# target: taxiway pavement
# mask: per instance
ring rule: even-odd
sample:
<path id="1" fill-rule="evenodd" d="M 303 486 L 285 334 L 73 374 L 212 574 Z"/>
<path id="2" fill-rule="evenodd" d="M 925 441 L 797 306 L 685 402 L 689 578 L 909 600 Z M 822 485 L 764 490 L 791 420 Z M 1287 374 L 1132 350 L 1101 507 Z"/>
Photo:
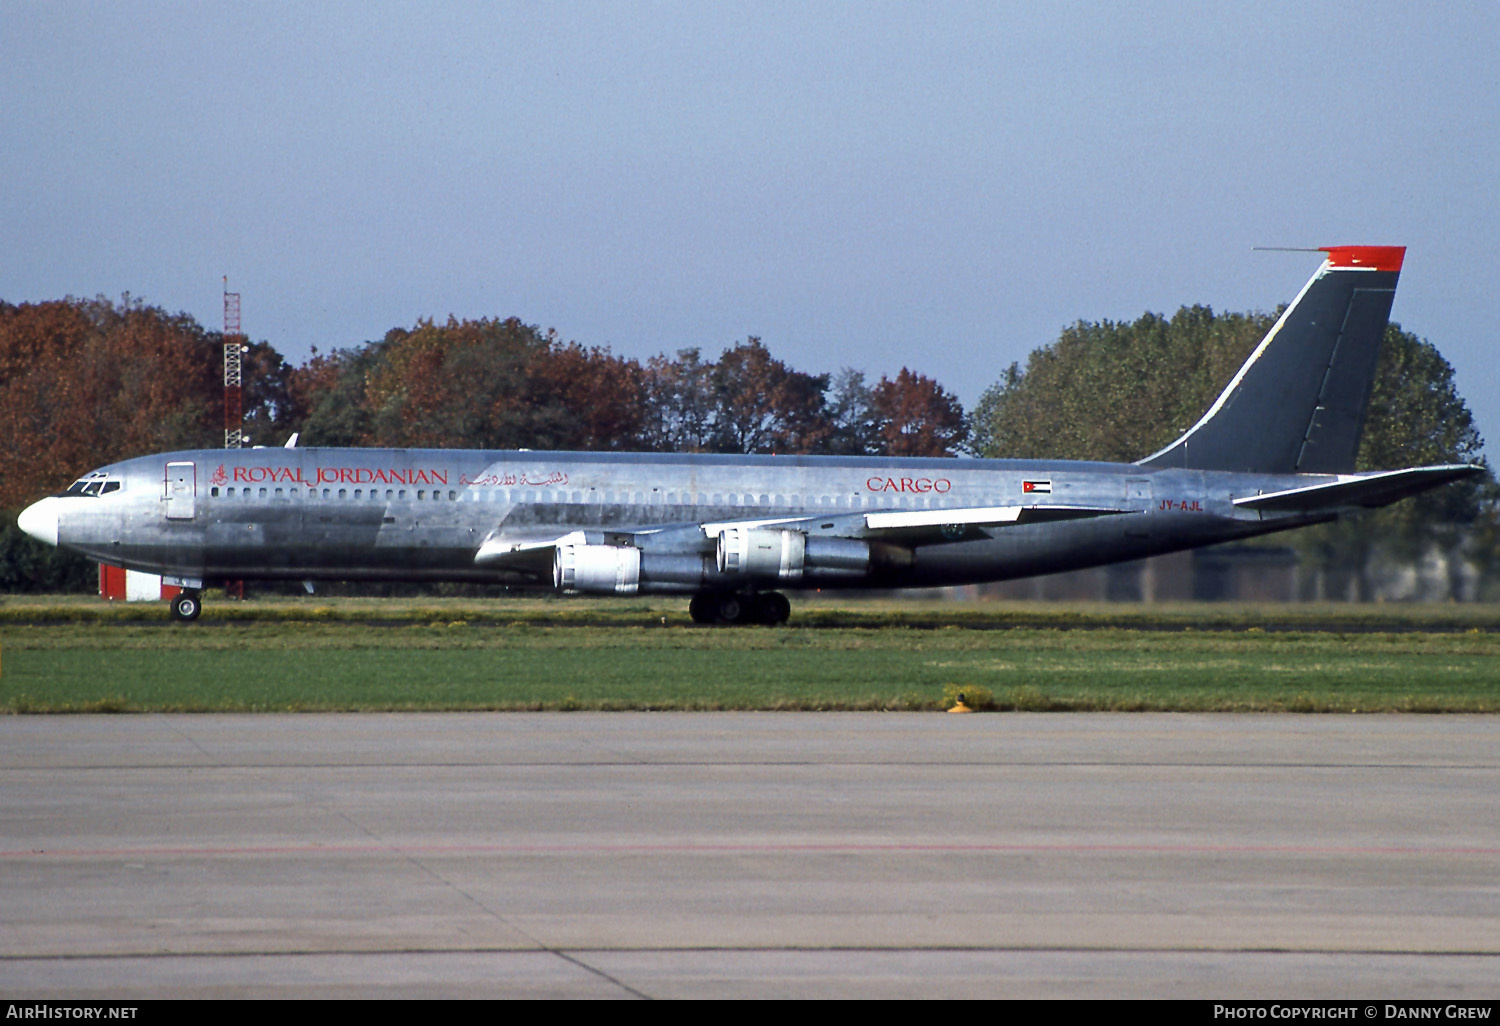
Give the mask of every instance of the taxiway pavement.
<path id="1" fill-rule="evenodd" d="M 1459 716 L 1052 714 L 523 714 L 14 716 L 0 719 L 0 994 L 11 998 L 218 996 L 1114 996 L 1494 999 L 1500 974 L 1500 718 Z"/>

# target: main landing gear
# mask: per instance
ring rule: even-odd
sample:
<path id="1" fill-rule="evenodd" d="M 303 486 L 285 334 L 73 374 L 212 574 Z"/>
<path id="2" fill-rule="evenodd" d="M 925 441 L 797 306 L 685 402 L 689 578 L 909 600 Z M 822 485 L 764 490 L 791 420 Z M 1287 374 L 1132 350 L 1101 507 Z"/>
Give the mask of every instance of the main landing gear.
<path id="1" fill-rule="evenodd" d="M 202 604 L 201 593 L 195 590 L 183 590 L 174 597 L 170 603 L 171 616 L 174 621 L 185 623 L 195 621 L 202 611 Z"/>
<path id="2" fill-rule="evenodd" d="M 728 592 L 724 593 L 699 593 L 690 602 L 689 611 L 693 622 L 703 624 L 727 624 L 740 625 L 749 624 L 778 625 L 788 621 L 790 614 L 790 602 L 784 595 L 774 592 L 751 594 Z"/>

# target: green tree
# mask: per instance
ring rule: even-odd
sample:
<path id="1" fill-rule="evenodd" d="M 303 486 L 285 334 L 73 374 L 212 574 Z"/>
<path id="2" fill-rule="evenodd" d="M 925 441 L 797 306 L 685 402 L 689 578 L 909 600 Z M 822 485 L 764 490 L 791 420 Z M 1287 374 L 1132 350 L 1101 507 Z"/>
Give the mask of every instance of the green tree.
<path id="1" fill-rule="evenodd" d="M 1196 422 L 1274 322 L 1270 315 L 1216 314 L 1206 306 L 1182 307 L 1170 320 L 1149 312 L 1133 323 L 1079 322 L 1065 329 L 1054 343 L 1031 352 L 1024 368 L 1014 363 L 982 396 L 973 413 L 971 447 L 975 454 L 1003 458 L 1050 458 L 1131 462 L 1162 448 Z"/>
<path id="2" fill-rule="evenodd" d="M 1375 470 L 1448 463 L 1483 463 L 1482 441 L 1469 410 L 1453 382 L 1453 368 L 1433 344 L 1392 324 L 1385 336 L 1357 462 L 1358 470 Z M 1449 569 L 1449 594 L 1455 592 L 1457 567 L 1474 538 L 1474 527 L 1494 505 L 1497 485 L 1490 474 L 1480 478 L 1456 482 L 1370 513 L 1298 532 L 1293 541 L 1307 564 L 1325 583 L 1330 576 L 1347 580 L 1354 597 L 1369 599 L 1373 591 L 1372 571 L 1380 559 L 1410 564 L 1434 550 L 1442 555 Z"/>
<path id="3" fill-rule="evenodd" d="M 1208 307 L 1184 307 L 1169 320 L 1149 313 L 1132 323 L 1078 323 L 1064 330 L 1057 341 L 1030 354 L 1024 367 L 1013 363 L 984 394 L 974 412 L 972 449 L 980 456 L 1134 461 L 1168 445 L 1201 417 L 1275 320 L 1271 314 L 1214 314 Z M 1433 345 L 1393 324 L 1387 328 L 1356 468 L 1364 471 L 1428 464 L 1482 462 L 1481 441 L 1468 408 L 1454 386 L 1452 368 Z M 1381 559 L 1410 561 L 1436 549 L 1456 568 L 1459 551 L 1473 544 L 1474 524 L 1488 509 L 1496 485 L 1488 478 L 1446 486 L 1379 511 L 1290 534 L 1283 543 L 1294 545 L 1321 581 L 1343 577 L 1350 586 L 1321 589 L 1368 598 L 1372 591 L 1371 571 Z"/>

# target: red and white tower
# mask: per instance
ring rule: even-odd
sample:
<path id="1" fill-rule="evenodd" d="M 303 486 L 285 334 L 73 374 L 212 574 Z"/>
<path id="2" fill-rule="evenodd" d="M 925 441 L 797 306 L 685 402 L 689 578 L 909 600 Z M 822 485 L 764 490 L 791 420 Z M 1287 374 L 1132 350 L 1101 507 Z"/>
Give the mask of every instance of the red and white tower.
<path id="1" fill-rule="evenodd" d="M 240 294 L 227 290 L 227 275 L 224 279 L 224 320 L 223 343 L 224 383 L 224 448 L 241 448 L 243 443 L 243 405 L 241 381 L 241 355 L 246 351 L 241 330 L 240 303 Z"/>

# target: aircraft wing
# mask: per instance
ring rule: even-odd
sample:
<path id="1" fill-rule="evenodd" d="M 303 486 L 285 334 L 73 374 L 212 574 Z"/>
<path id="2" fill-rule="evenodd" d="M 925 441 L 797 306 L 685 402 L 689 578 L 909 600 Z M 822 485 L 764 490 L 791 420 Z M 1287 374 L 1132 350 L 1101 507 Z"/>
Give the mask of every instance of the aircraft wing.
<path id="1" fill-rule="evenodd" d="M 508 570 L 544 577 L 551 574 L 556 548 L 560 545 L 574 542 L 582 544 L 588 540 L 584 531 L 573 531 L 560 534 L 554 533 L 536 536 L 491 534 L 481 543 L 474 560 L 476 565 Z"/>
<path id="2" fill-rule="evenodd" d="M 1133 512 L 1127 509 L 1061 505 L 1028 505 L 836 514 L 832 517 L 801 514 L 792 516 L 706 522 L 694 526 L 705 539 L 715 539 L 727 529 L 795 529 L 815 522 L 834 526 L 828 536 L 889 541 L 908 546 L 947 543 L 988 537 L 984 530 L 1018 525 L 1064 521 Z M 485 538 L 475 555 L 474 564 L 544 577 L 551 573 L 556 548 L 567 545 L 631 544 L 638 537 L 672 531 L 682 531 L 690 525 L 662 524 L 612 530 L 533 531 L 520 534 L 495 532 Z"/>
<path id="3" fill-rule="evenodd" d="M 1334 481 L 1235 499 L 1234 506 L 1265 512 L 1290 513 L 1309 513 L 1354 507 L 1378 507 L 1449 482 L 1484 473 L 1484 467 L 1463 464 L 1411 468 L 1358 475 L 1343 475 Z"/>
<path id="4" fill-rule="evenodd" d="M 894 541 L 908 545 L 937 544 L 987 537 L 980 529 L 1079 519 L 1133 512 L 1127 509 L 1048 504 L 1044 505 L 1004 506 L 897 511 L 873 511 L 860 514 L 808 515 L 703 523 L 700 527 L 704 534 L 711 538 L 730 528 L 751 529 L 797 529 L 799 525 L 817 523 L 830 536 Z"/>
<path id="5" fill-rule="evenodd" d="M 1129 513 L 1129 509 L 1049 504 L 1043 505 L 977 507 L 972 508 L 871 512 L 863 515 L 864 525 L 863 536 L 894 541 L 909 545 L 937 544 L 989 537 L 984 530 L 1039 523 L 1048 523 Z"/>

